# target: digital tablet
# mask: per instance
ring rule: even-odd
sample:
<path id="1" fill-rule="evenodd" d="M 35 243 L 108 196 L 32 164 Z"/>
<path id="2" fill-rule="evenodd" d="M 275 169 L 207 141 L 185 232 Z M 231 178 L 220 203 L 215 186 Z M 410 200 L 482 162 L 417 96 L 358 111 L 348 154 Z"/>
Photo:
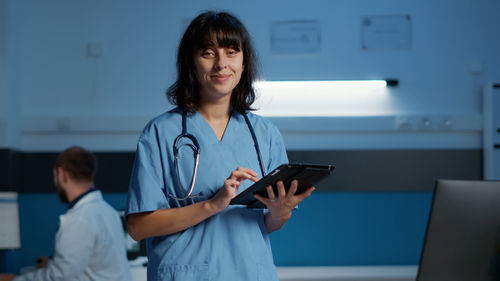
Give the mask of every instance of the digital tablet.
<path id="1" fill-rule="evenodd" d="M 276 183 L 281 179 L 284 183 L 286 191 L 289 187 L 292 180 L 297 179 L 298 181 L 298 188 L 296 194 L 302 193 L 311 186 L 313 186 L 329 175 L 334 170 L 335 166 L 331 165 L 302 164 L 296 163 L 290 163 L 288 164 L 283 164 L 242 192 L 232 199 L 230 203 L 232 205 L 246 205 L 250 208 L 266 208 L 266 206 L 254 197 L 254 193 L 267 197 L 267 193 L 266 186 L 272 185 L 276 196 L 278 193 Z"/>

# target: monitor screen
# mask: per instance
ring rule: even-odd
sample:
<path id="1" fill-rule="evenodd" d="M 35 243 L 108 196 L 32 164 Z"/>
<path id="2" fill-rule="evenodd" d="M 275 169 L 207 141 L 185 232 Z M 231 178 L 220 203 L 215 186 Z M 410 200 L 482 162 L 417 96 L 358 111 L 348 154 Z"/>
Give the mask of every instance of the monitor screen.
<path id="1" fill-rule="evenodd" d="M 438 280 L 442 281 L 451 280 L 455 281 L 466 280 L 485 281 L 500 280 L 500 181 L 465 181 L 439 180 L 436 184 L 433 202 L 420 264 L 417 280 L 422 281 Z"/>
<path id="2" fill-rule="evenodd" d="M 18 201 L 18 194 L 15 192 L 0 192 L 0 249 L 17 249 L 21 247 L 20 238 L 19 216 Z"/>

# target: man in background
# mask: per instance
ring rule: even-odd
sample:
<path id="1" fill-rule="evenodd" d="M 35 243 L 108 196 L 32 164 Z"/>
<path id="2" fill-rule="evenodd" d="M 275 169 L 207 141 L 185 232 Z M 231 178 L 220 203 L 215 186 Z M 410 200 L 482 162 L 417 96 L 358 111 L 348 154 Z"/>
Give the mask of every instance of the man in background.
<path id="1" fill-rule="evenodd" d="M 38 259 L 37 270 L 18 276 L 10 274 L 0 274 L 0 281 L 9 280 L 19 281 L 38 280 L 54 281 L 59 280 L 83 280 L 130 281 L 131 277 L 127 261 L 124 237 L 124 233 L 119 215 L 112 207 L 103 200 L 101 192 L 94 187 L 93 180 L 97 165 L 95 156 L 90 152 L 80 147 L 70 147 L 57 157 L 53 171 L 55 187 L 61 201 L 69 204 L 66 213 L 60 216 L 60 225 L 56 235 L 54 257 L 50 259 L 43 257 Z"/>

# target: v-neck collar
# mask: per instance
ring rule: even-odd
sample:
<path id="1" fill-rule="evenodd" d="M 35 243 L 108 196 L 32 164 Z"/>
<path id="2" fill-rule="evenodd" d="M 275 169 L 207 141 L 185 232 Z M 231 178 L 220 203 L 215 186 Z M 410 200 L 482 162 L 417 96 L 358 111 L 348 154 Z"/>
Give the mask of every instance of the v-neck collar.
<path id="1" fill-rule="evenodd" d="M 221 140 L 218 139 L 216 134 L 212 127 L 204 117 L 196 110 L 192 117 L 194 122 L 193 126 L 196 126 L 200 132 L 209 143 L 230 143 L 235 127 L 238 122 L 238 118 L 237 114 L 239 114 L 234 110 L 232 110 L 231 115 L 225 128 L 224 133 Z M 186 130 L 189 131 L 189 129 Z"/>

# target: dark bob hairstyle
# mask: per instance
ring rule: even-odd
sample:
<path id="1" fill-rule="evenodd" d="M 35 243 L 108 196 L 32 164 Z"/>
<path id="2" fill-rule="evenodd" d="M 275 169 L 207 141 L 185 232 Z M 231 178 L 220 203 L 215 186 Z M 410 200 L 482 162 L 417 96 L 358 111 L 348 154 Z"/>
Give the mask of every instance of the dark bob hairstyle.
<path id="1" fill-rule="evenodd" d="M 230 47 L 243 52 L 243 61 L 244 69 L 240 81 L 233 90 L 231 98 L 231 104 L 233 109 L 241 113 L 252 110 L 251 106 L 255 99 L 255 93 L 251 83 L 256 79 L 257 71 L 257 61 L 255 52 L 249 35 L 246 29 L 240 21 L 234 16 L 228 13 L 224 12 L 207 11 L 196 17 L 190 24 L 185 32 L 179 45 L 177 57 L 177 70 L 178 74 L 176 82 L 169 87 L 166 93 L 168 98 L 171 103 L 178 106 L 188 112 L 194 112 L 199 103 L 199 83 L 196 77 L 194 61 L 194 55 L 196 51 L 214 46 L 223 47 Z"/>

